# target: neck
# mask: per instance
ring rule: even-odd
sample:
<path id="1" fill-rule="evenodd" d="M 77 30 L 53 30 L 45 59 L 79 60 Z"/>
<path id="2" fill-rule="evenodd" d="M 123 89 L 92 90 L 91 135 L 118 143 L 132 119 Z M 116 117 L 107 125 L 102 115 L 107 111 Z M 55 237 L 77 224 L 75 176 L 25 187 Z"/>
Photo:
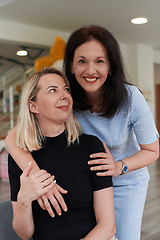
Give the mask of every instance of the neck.
<path id="1" fill-rule="evenodd" d="M 100 94 L 96 92 L 91 93 L 87 92 L 86 93 L 88 100 L 89 98 L 90 103 L 94 105 L 95 104 L 97 104 L 100 100 Z"/>
<path id="2" fill-rule="evenodd" d="M 53 124 L 50 126 L 46 124 L 45 126 L 41 126 L 42 131 L 44 136 L 49 137 L 54 137 L 60 135 L 65 129 L 65 125 L 64 123 L 60 125 L 55 125 Z"/>
<path id="3" fill-rule="evenodd" d="M 92 113 L 95 112 L 100 113 L 102 109 L 101 108 L 101 103 L 102 105 L 101 98 L 101 92 L 97 92 L 99 91 L 93 93 L 89 93 L 87 92 L 86 94 L 89 101 L 93 106 L 90 110 Z"/>

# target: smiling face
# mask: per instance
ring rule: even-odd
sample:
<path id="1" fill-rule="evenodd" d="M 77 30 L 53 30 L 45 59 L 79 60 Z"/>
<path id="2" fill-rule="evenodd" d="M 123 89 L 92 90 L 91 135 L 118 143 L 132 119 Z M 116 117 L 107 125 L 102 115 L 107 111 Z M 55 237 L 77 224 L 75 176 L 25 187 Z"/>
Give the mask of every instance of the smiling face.
<path id="1" fill-rule="evenodd" d="M 45 135 L 48 136 L 50 131 L 50 133 L 55 130 L 56 132 L 59 128 L 61 133 L 64 130 L 66 121 L 70 115 L 72 108 L 73 101 L 71 96 L 69 87 L 65 82 L 63 78 L 57 74 L 48 74 L 43 76 L 42 76 L 39 81 L 37 86 L 39 89 L 35 101 L 30 101 L 30 111 L 36 114 L 39 123 Z"/>
<path id="2" fill-rule="evenodd" d="M 100 96 L 102 88 L 103 85 L 107 78 L 108 74 L 109 72 L 110 74 L 110 65 L 105 47 L 98 41 L 96 40 L 92 40 L 90 41 L 85 43 L 79 46 L 75 51 L 74 57 L 72 65 L 72 73 L 74 73 L 76 78 L 78 82 L 86 92 L 87 95 L 91 95 L 96 93 Z"/>

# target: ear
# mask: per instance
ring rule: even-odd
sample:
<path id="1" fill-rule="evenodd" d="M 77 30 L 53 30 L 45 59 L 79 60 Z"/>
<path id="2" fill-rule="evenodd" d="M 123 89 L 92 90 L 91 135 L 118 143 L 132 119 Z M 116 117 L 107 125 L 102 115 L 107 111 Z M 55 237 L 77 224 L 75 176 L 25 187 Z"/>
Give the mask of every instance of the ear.
<path id="1" fill-rule="evenodd" d="M 36 102 L 32 101 L 30 101 L 29 104 L 29 108 L 30 112 L 38 114 L 39 113 L 38 110 Z"/>
<path id="2" fill-rule="evenodd" d="M 110 66 L 108 73 L 110 75 L 112 75 L 111 67 Z"/>

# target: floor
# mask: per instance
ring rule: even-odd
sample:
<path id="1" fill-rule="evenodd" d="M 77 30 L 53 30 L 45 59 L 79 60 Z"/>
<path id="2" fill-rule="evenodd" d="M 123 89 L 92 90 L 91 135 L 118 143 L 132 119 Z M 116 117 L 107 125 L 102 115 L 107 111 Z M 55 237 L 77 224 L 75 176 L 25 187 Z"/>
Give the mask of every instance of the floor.
<path id="1" fill-rule="evenodd" d="M 155 163 L 149 166 L 149 170 L 151 178 L 150 179 L 149 187 L 145 207 L 143 218 L 142 227 L 142 235 L 141 240 L 160 240 L 160 157 Z"/>
<path id="2" fill-rule="evenodd" d="M 155 163 L 149 166 L 149 170 L 151 177 L 148 191 L 146 203 L 143 217 L 142 228 L 142 233 L 141 240 L 160 240 L 160 159 L 158 159 Z M 9 191 L 9 183 L 0 181 L 0 201 L 6 200 L 9 199 L 10 194 Z"/>

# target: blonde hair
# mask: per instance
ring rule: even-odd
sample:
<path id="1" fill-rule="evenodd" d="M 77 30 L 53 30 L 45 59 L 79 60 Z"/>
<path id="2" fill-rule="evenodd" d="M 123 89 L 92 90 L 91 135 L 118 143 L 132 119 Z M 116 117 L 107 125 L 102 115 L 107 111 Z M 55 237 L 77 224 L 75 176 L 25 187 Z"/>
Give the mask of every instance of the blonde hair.
<path id="1" fill-rule="evenodd" d="M 67 85 L 69 86 L 69 84 L 68 80 L 62 72 L 52 67 L 46 67 L 40 71 L 32 74 L 28 79 L 23 88 L 20 103 L 20 109 L 18 117 L 17 136 L 16 140 L 16 144 L 21 148 L 22 148 L 26 151 L 31 151 L 38 150 L 42 148 L 42 144 L 45 139 L 45 137 L 43 134 L 38 121 L 36 115 L 30 111 L 29 106 L 30 101 L 36 101 L 36 97 L 39 90 L 38 83 L 41 77 L 48 74 L 57 74 L 61 76 L 64 80 Z M 71 113 L 65 124 L 66 126 L 66 131 L 68 146 L 76 140 L 79 142 L 79 136 L 82 132 L 82 130 L 77 119 L 76 118 L 73 114 L 73 112 L 71 112 Z"/>

